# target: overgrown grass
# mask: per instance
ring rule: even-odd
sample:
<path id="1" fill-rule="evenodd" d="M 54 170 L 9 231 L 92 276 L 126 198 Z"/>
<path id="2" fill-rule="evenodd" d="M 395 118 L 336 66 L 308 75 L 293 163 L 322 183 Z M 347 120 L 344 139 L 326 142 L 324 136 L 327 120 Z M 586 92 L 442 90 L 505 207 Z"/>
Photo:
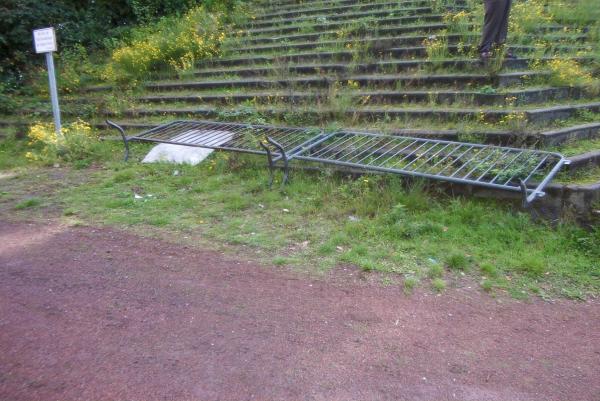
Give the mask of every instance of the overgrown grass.
<path id="1" fill-rule="evenodd" d="M 435 291 L 442 291 L 452 279 L 466 273 L 481 282 L 486 291 L 507 291 L 514 295 L 533 294 L 532 288 L 541 289 L 544 294 L 585 296 L 597 293 L 600 288 L 600 235 L 566 223 L 555 228 L 532 222 L 529 216 L 486 201 L 455 199 L 428 191 L 414 183 L 408 188 L 399 177 L 369 176 L 353 178 L 331 173 L 294 172 L 290 184 L 282 190 L 267 188 L 267 173 L 260 159 L 217 154 L 201 166 L 145 165 L 135 163 L 107 162 L 104 168 L 81 172 L 90 178 L 82 185 L 45 196 L 45 201 L 69 206 L 65 214 L 91 223 L 133 227 L 153 227 L 182 235 L 195 234 L 217 243 L 241 248 L 251 256 L 273 264 L 323 271 L 339 265 L 353 265 L 363 270 L 399 274 L 405 276 L 404 289 L 409 292 L 419 283 L 430 284 Z"/>

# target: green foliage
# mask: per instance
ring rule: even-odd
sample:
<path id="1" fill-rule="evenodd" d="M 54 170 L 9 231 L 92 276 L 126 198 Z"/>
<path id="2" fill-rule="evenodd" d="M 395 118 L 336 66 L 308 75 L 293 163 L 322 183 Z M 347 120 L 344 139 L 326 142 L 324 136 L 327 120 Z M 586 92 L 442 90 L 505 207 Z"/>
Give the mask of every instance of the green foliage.
<path id="1" fill-rule="evenodd" d="M 9 114 L 15 111 L 19 106 L 18 101 L 12 96 L 13 90 L 7 84 L 0 82 L 0 114 Z"/>
<path id="2" fill-rule="evenodd" d="M 468 260 L 466 256 L 462 253 L 452 253 L 447 257 L 446 262 L 447 266 L 451 269 L 456 270 L 466 270 L 468 266 Z"/>
<path id="3" fill-rule="evenodd" d="M 405 278 L 403 284 L 404 288 L 404 292 L 408 294 L 412 293 L 415 288 L 418 284 L 418 279 L 414 277 L 410 276 Z"/>
<path id="4" fill-rule="evenodd" d="M 127 1 L 130 6 L 136 21 L 140 23 L 149 23 L 165 15 L 175 15 L 195 6 L 199 2 L 196 0 L 129 0 Z"/>
<path id="5" fill-rule="evenodd" d="M 467 266 L 475 260 L 480 269 L 468 271 L 485 289 L 494 288 L 521 297 L 531 293 L 533 287 L 542 288 L 547 295 L 586 296 L 600 291 L 599 237 L 597 231 L 585 231 L 567 223 L 553 228 L 532 222 L 528 216 L 485 201 L 450 199 L 426 191 L 418 185 L 408 189 L 403 181 L 397 177 L 371 176 L 354 179 L 333 174 L 317 174 L 295 171 L 289 185 L 281 191 L 267 189 L 268 174 L 261 159 L 217 153 L 200 166 L 122 164 L 120 147 L 112 143 L 99 143 L 114 160 L 101 169 L 89 170 L 93 178 L 74 188 L 49 196 L 58 204 L 68 204 L 70 210 L 77 210 L 77 218 L 108 224 L 163 227 L 169 231 L 195 232 L 211 242 L 242 245 L 245 251 L 256 252 L 265 262 L 322 269 L 351 264 L 362 270 L 402 274 L 407 281 L 406 292 L 424 278 L 445 279 L 445 266 L 462 268 L 465 260 L 453 261 L 453 252 L 467 255 Z M 23 151 L 13 147 L 0 154 L 0 166 L 3 159 Z M 133 156 L 141 155 L 147 146 L 133 143 Z M 104 158 L 99 153 L 82 159 L 95 160 Z M 134 200 L 132 188 L 144 198 Z M 6 180 L 8 192 L 16 180 Z M 32 170 L 32 177 L 40 174 Z"/>
<path id="6" fill-rule="evenodd" d="M 22 81 L 25 68 L 33 63 L 43 63 L 43 57 L 33 55 L 32 40 L 32 30 L 38 28 L 46 26 L 52 26 L 56 27 L 60 50 L 71 47 L 76 44 L 80 44 L 97 48 L 110 31 L 113 28 L 132 21 L 131 12 L 125 1 L 92 0 L 82 1 L 67 0 L 47 1 L 25 0 L 7 0 L 0 3 L 0 14 L 3 20 L 0 26 L 0 52 L 3 56 L 0 62 L 0 74 L 5 79 L 12 77 L 18 81 Z"/>
<path id="7" fill-rule="evenodd" d="M 569 1 L 557 0 L 551 0 L 547 2 L 547 7 L 548 11 L 556 21 L 566 24 L 574 24 L 585 27 L 596 24 L 600 21 L 600 0 L 573 0 Z"/>
<path id="8" fill-rule="evenodd" d="M 192 9 L 182 17 L 167 17 L 154 24 L 143 26 L 132 31 L 132 39 L 112 52 L 111 59 L 102 76 L 109 81 L 125 81 L 130 82 L 147 78 L 151 73 L 168 69 L 176 71 L 183 71 L 191 69 L 198 60 L 217 55 L 220 50 L 220 46 L 225 37 L 225 33 L 223 29 L 223 16 L 219 13 L 214 14 L 207 12 L 205 8 L 201 6 Z"/>
<path id="9" fill-rule="evenodd" d="M 493 285 L 492 281 L 488 280 L 484 280 L 481 282 L 481 286 L 483 290 L 487 292 L 491 292 L 493 288 Z"/>
<path id="10" fill-rule="evenodd" d="M 22 201 L 16 204 L 14 208 L 17 210 L 19 210 L 31 208 L 39 206 L 41 204 L 41 200 L 38 198 L 33 197 Z"/>
<path id="11" fill-rule="evenodd" d="M 497 276 L 498 274 L 496 267 L 493 264 L 489 263 L 483 263 L 479 266 L 481 271 L 484 275 L 492 278 Z"/>
<path id="12" fill-rule="evenodd" d="M 29 140 L 29 144 L 33 150 L 26 153 L 26 157 L 33 161 L 37 161 L 50 165 L 55 163 L 60 160 L 70 162 L 80 162 L 95 155 L 99 144 L 97 134 L 86 122 L 78 121 L 62 127 L 61 135 L 56 134 L 53 124 L 36 123 L 30 129 L 28 134 Z M 78 164 L 81 168 L 86 164 Z"/>
<path id="13" fill-rule="evenodd" d="M 105 48 L 111 49 L 121 42 L 114 38 L 130 36 L 129 26 L 136 24 L 150 24 L 157 20 L 173 15 L 181 15 L 193 7 L 203 4 L 210 10 L 225 13 L 227 18 L 238 17 L 233 11 L 240 4 L 239 0 L 169 0 L 165 1 L 151 0 L 87 0 L 83 1 L 67 0 L 46 1 L 28 0 L 6 0 L 0 3 L 0 13 L 2 20 L 0 27 L 0 77 L 4 81 L 12 81 L 19 86 L 35 77 L 31 67 L 43 64 L 43 58 L 34 54 L 32 46 L 32 30 L 40 27 L 51 26 L 55 27 L 59 44 L 59 52 L 70 51 L 81 53 L 79 45 L 91 52 L 97 53 Z M 75 77 L 71 76 L 67 87 L 71 89 Z"/>
<path id="14" fill-rule="evenodd" d="M 443 276 L 444 271 L 443 267 L 439 264 L 436 263 L 431 265 L 428 271 L 428 276 L 431 278 L 439 278 Z"/>
<path id="15" fill-rule="evenodd" d="M 432 280 L 432 288 L 437 292 L 442 292 L 446 287 L 446 283 L 443 279 L 439 278 L 436 278 Z"/>
<path id="16" fill-rule="evenodd" d="M 58 68 L 61 74 L 58 74 L 58 87 L 61 92 L 67 94 L 73 93 L 89 80 L 98 75 L 97 69 L 90 61 L 86 48 L 80 44 L 75 44 L 73 47 L 62 50 L 59 54 L 58 63 Z"/>

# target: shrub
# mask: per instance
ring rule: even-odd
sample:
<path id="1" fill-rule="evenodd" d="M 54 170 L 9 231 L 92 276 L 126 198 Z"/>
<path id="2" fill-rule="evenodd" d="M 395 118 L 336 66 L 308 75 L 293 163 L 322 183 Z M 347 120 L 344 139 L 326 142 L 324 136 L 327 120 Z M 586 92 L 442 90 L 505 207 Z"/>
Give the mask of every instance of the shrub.
<path id="1" fill-rule="evenodd" d="M 103 77 L 111 81 L 118 81 L 132 82 L 149 77 L 150 73 L 165 70 L 183 71 L 191 69 L 198 60 L 215 56 L 220 53 L 220 46 L 225 38 L 222 13 L 209 13 L 200 5 L 192 9 L 182 17 L 167 17 L 154 24 L 134 30 L 130 42 L 114 50 L 111 59 L 104 72 Z"/>
<path id="2" fill-rule="evenodd" d="M 87 50 L 81 44 L 77 44 L 70 48 L 67 48 L 61 51 L 58 60 L 59 64 L 58 85 L 61 92 L 67 94 L 72 93 L 81 87 L 83 83 L 97 75 L 96 70 L 90 61 Z"/>
<path id="3" fill-rule="evenodd" d="M 0 82 L 0 114 L 9 114 L 14 112 L 18 107 L 18 103 L 13 96 L 11 96 L 12 92 L 8 86 Z"/>
<path id="4" fill-rule="evenodd" d="M 97 133 L 91 129 L 90 125 L 80 120 L 76 122 L 63 126 L 61 132 L 63 136 L 58 136 L 55 131 L 53 124 L 43 123 L 38 123 L 32 126 L 28 133 L 29 141 L 28 145 L 33 149 L 25 154 L 28 159 L 42 162 L 46 164 L 52 164 L 59 160 L 67 161 L 71 162 L 84 159 L 91 156 L 94 152 L 94 148 L 98 141 Z"/>

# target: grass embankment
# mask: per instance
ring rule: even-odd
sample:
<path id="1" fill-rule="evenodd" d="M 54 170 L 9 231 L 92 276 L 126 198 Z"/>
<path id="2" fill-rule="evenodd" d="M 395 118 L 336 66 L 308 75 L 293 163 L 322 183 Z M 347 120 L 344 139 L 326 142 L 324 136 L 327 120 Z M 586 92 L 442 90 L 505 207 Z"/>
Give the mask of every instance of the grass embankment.
<path id="1" fill-rule="evenodd" d="M 320 272 L 342 265 L 353 265 L 365 271 L 383 272 L 385 282 L 402 278 L 406 289 L 421 285 L 440 291 L 447 286 L 459 285 L 465 275 L 492 293 L 503 291 L 520 298 L 533 294 L 579 298 L 597 295 L 600 288 L 600 231 L 588 232 L 567 222 L 554 228 L 535 222 L 526 214 L 513 211 L 506 205 L 475 200 L 455 199 L 425 190 L 417 183 L 408 188 L 398 177 L 364 176 L 356 179 L 329 172 L 294 171 L 290 184 L 283 189 L 267 187 L 268 175 L 263 159 L 217 153 L 199 167 L 119 162 L 121 148 L 116 143 L 103 143 L 100 161 L 72 164 L 66 170 L 77 186 L 54 185 L 53 168 L 23 164 L 25 150 L 21 142 L 5 141 L 0 149 L 0 165 L 3 169 L 0 208 L 5 213 L 28 217 L 50 209 L 88 224 L 105 224 L 127 228 L 156 230 L 200 239 L 202 245 L 224 246 L 265 262 Z M 136 145 L 135 154 L 140 155 L 146 146 Z"/>

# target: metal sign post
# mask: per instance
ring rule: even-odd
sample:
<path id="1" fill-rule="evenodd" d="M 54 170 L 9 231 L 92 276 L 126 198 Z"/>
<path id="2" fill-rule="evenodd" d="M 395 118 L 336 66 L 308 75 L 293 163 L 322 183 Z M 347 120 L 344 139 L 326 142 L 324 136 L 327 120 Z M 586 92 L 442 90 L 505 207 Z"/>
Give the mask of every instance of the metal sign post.
<path id="1" fill-rule="evenodd" d="M 57 51 L 56 37 L 55 35 L 54 28 L 50 27 L 51 28 L 46 28 L 34 30 L 33 33 L 35 49 L 36 53 L 45 53 L 46 60 L 48 71 L 49 86 L 53 113 L 55 126 L 55 129 L 57 136 L 61 136 L 61 122 L 55 71 L 53 56 L 53 52 Z"/>

